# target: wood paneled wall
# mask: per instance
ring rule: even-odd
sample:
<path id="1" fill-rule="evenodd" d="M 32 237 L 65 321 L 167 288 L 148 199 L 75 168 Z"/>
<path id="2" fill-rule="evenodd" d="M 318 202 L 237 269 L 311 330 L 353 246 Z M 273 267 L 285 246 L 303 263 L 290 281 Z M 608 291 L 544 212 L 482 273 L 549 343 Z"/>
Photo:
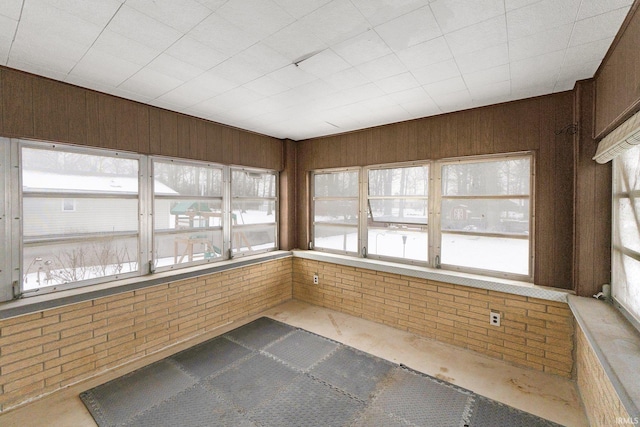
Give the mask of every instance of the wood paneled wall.
<path id="1" fill-rule="evenodd" d="M 296 247 L 296 236 L 295 238 L 296 229 L 294 225 L 296 220 L 296 205 L 295 201 L 296 193 L 296 160 L 297 147 L 294 141 L 288 139 L 284 141 L 283 150 L 283 162 L 284 166 L 280 176 L 280 213 L 279 220 L 281 225 L 279 235 L 280 249 L 285 250 L 290 250 Z"/>
<path id="2" fill-rule="evenodd" d="M 595 135 L 597 139 L 603 137 L 640 109 L 640 0 L 635 0 L 630 12 L 607 55 L 600 66 L 596 74 L 596 93 L 595 106 L 596 110 L 595 123 Z"/>
<path id="3" fill-rule="evenodd" d="M 594 116 L 593 107 L 595 92 L 595 81 L 589 80 L 576 83 L 575 91 L 575 122 L 579 124 L 578 131 L 574 136 L 575 152 L 575 178 L 574 261 L 574 289 L 579 296 L 591 296 L 600 291 L 603 284 L 610 283 L 611 257 L 611 201 L 612 167 L 611 163 L 601 165 L 592 160 L 597 148 L 597 141 L 593 138 Z"/>
<path id="4" fill-rule="evenodd" d="M 416 160 L 437 159 L 460 156 L 502 153 L 531 150 L 536 153 L 535 238 L 535 263 L 534 272 L 536 284 L 568 289 L 572 287 L 573 237 L 573 137 L 565 132 L 556 136 L 556 131 L 573 122 L 573 92 L 556 94 L 378 127 L 341 135 L 308 140 L 298 143 L 297 202 L 297 247 L 306 248 L 309 240 L 308 172 L 315 169 L 367 165 Z"/>
<path id="5" fill-rule="evenodd" d="M 130 151 L 143 154 L 155 154 L 221 163 L 272 169 L 280 171 L 283 167 L 283 142 L 278 139 L 238 129 L 93 91 L 7 68 L 0 66 L 0 136 L 35 139 Z"/>

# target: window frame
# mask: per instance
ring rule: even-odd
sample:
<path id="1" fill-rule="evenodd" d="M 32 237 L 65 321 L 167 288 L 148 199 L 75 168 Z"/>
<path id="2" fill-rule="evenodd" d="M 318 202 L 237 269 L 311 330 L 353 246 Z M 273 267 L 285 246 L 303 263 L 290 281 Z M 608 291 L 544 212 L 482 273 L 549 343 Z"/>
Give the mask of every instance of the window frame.
<path id="1" fill-rule="evenodd" d="M 309 190 L 311 206 L 309 219 L 310 229 L 310 238 L 309 249 L 325 252 L 346 255 L 355 255 L 362 256 L 362 241 L 361 222 L 363 217 L 361 204 L 362 196 L 362 168 L 356 167 L 349 168 L 337 168 L 316 170 L 311 172 Z M 340 173 L 343 172 L 358 172 L 358 195 L 356 199 L 358 208 L 358 220 L 355 227 L 357 235 L 357 244 L 355 252 L 344 250 L 336 250 L 328 248 L 316 247 L 315 242 L 315 208 L 317 200 L 354 200 L 354 197 L 325 197 L 315 198 L 315 176 L 321 174 L 327 174 Z M 354 225 L 348 224 L 340 224 L 320 222 L 320 225 L 342 227 L 346 226 L 351 227 Z"/>
<path id="2" fill-rule="evenodd" d="M 17 216 L 20 220 L 18 227 L 14 227 L 13 246 L 19 248 L 18 262 L 13 262 L 19 272 L 19 278 L 13 282 L 16 288 L 13 293 L 22 297 L 31 294 L 43 294 L 84 287 L 96 284 L 141 276 L 147 268 L 148 262 L 143 255 L 147 252 L 146 243 L 143 238 L 146 228 L 145 217 L 141 214 L 142 208 L 142 197 L 144 177 L 147 175 L 146 164 L 143 160 L 143 155 L 117 150 L 87 147 L 68 144 L 60 144 L 51 142 L 20 139 L 10 140 L 16 151 L 17 167 L 17 184 L 15 193 L 18 200 L 14 204 Z M 137 225 L 137 232 L 119 232 L 107 233 L 111 236 L 135 238 L 138 249 L 135 260 L 138 264 L 138 268 L 129 272 L 121 273 L 32 289 L 25 289 L 22 277 L 29 272 L 24 270 L 24 263 L 25 241 L 23 227 L 24 216 L 23 205 L 24 198 L 22 176 L 23 167 L 22 154 L 24 148 L 92 155 L 96 156 L 128 159 L 136 161 L 138 165 L 137 173 L 138 177 L 137 208 L 138 212 Z M 56 242 L 88 241 L 96 236 L 90 236 L 62 237 L 52 240 Z M 84 197 L 106 199 L 117 197 L 113 195 L 85 194 L 77 193 L 78 195 L 71 193 L 75 198 Z M 44 239 L 43 244 L 51 243 L 52 239 Z M 39 240 L 35 239 L 31 243 L 37 245 Z M 134 199 L 134 196 L 130 195 L 125 199 Z"/>
<path id="3" fill-rule="evenodd" d="M 397 262 L 411 265 L 426 266 L 430 266 L 430 255 L 433 250 L 430 227 L 433 206 L 432 187 L 432 175 L 433 161 L 412 161 L 414 162 L 391 163 L 364 167 L 363 172 L 365 207 L 362 222 L 364 227 L 362 234 L 362 246 L 367 248 L 366 253 L 366 258 Z M 385 224 L 381 221 L 374 221 L 369 202 L 372 198 L 373 200 L 392 199 L 426 199 L 427 203 L 427 225 L 421 225 L 414 223 L 392 222 L 402 226 L 424 229 L 424 231 L 427 236 L 427 256 L 425 261 L 404 258 L 377 254 L 372 254 L 369 250 L 369 231 L 370 225 L 378 223 Z M 409 168 L 413 167 L 427 167 L 427 196 L 407 196 L 403 197 L 385 196 L 369 196 L 369 172 L 375 170 L 383 170 Z M 369 221 L 369 215 L 371 212 L 371 221 Z M 373 226 L 373 228 L 382 228 Z"/>
<path id="4" fill-rule="evenodd" d="M 363 258 L 368 258 L 458 272 L 530 282 L 534 282 L 535 250 L 535 193 L 536 159 L 534 150 L 518 152 L 446 158 L 442 159 L 379 164 L 362 167 L 331 168 L 312 170 L 309 174 L 309 249 Z M 520 274 L 495 270 L 481 269 L 440 263 L 442 235 L 441 229 L 442 215 L 442 167 L 447 164 L 492 162 L 527 158 L 530 164 L 529 175 L 529 233 L 527 238 L 529 254 L 528 259 L 528 274 Z M 370 170 L 390 169 L 428 165 L 429 183 L 427 198 L 428 215 L 426 228 L 428 257 L 426 262 L 402 258 L 368 253 L 369 212 L 368 183 Z M 316 247 L 315 242 L 315 211 L 316 201 L 314 184 L 316 175 L 344 171 L 357 171 L 359 175 L 359 192 L 358 205 L 359 209 L 358 232 L 358 252 L 342 251 Z M 516 238 L 513 234 L 503 233 L 493 233 L 498 237 Z M 507 195 L 503 198 L 523 198 L 525 195 Z M 487 233 L 474 233 L 480 235 L 487 236 Z"/>
<path id="5" fill-rule="evenodd" d="M 226 189 L 228 193 L 228 201 L 226 208 L 229 234 L 228 237 L 228 248 L 229 258 L 235 258 L 265 253 L 279 249 L 279 174 L 273 170 L 247 167 L 237 166 L 228 166 L 228 184 Z M 274 197 L 261 197 L 233 196 L 233 171 L 243 171 L 249 173 L 256 173 L 274 175 Z M 274 222 L 250 224 L 233 224 L 233 204 L 234 200 L 268 200 L 274 202 Z M 273 248 L 266 248 L 254 250 L 234 251 L 234 230 L 263 228 L 266 226 L 273 226 L 274 232 L 274 244 Z"/>
<path id="6" fill-rule="evenodd" d="M 611 230 L 612 234 L 611 245 L 611 299 L 614 305 L 627 319 L 636 329 L 640 331 L 640 317 L 627 307 L 628 302 L 616 298 L 618 284 L 619 282 L 616 258 L 617 256 L 630 258 L 640 266 L 640 252 L 627 247 L 620 241 L 619 221 L 619 201 L 624 198 L 628 199 L 633 209 L 634 201 L 640 202 L 640 189 L 622 191 L 618 188 L 621 173 L 619 163 L 624 152 L 613 159 L 612 172 L 612 219 Z M 640 313 L 640 307 L 634 307 L 636 313 Z M 640 151 L 640 146 L 636 146 L 632 149 Z M 638 168 L 635 172 L 640 174 L 640 163 Z M 629 287 L 629 282 L 624 285 Z"/>

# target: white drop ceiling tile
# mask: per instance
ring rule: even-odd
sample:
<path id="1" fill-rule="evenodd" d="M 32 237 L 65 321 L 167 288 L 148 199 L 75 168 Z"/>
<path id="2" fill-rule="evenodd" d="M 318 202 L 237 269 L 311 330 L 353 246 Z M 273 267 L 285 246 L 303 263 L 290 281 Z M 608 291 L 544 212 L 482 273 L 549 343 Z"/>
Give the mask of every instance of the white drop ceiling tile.
<path id="1" fill-rule="evenodd" d="M 494 67 L 499 65 L 503 65 L 509 63 L 509 46 L 505 43 L 467 54 L 461 55 L 456 55 L 455 59 L 461 72 L 464 74 L 471 73 Z"/>
<path id="2" fill-rule="evenodd" d="M 515 80 L 525 80 L 530 79 L 534 80 L 543 79 L 555 79 L 564 61 L 564 51 L 558 51 L 535 57 L 513 62 L 510 65 L 511 77 Z"/>
<path id="3" fill-rule="evenodd" d="M 266 75 L 245 84 L 243 86 L 251 90 L 264 96 L 272 96 L 286 91 L 290 89 L 289 87 L 272 78 L 270 75 Z"/>
<path id="4" fill-rule="evenodd" d="M 535 93 L 535 95 L 529 95 L 534 96 L 547 93 L 551 93 L 557 82 L 557 76 L 547 76 L 539 74 L 535 74 L 530 77 L 512 77 L 511 84 L 512 94 L 517 94 L 521 92 L 531 93 Z"/>
<path id="5" fill-rule="evenodd" d="M 309 30 L 299 21 L 292 24 L 263 40 L 265 44 L 284 55 L 292 62 L 297 62 L 302 59 L 306 58 L 323 51 L 329 46 Z"/>
<path id="6" fill-rule="evenodd" d="M 431 99 L 424 89 L 420 86 L 402 91 L 389 94 L 388 96 L 395 101 L 398 105 L 404 104 L 424 101 L 426 99 L 431 100 Z"/>
<path id="7" fill-rule="evenodd" d="M 216 14 L 212 14 L 190 31 L 188 36 L 228 56 L 234 55 L 251 46 L 260 40 L 260 37 L 235 25 Z"/>
<path id="8" fill-rule="evenodd" d="M 112 31 L 105 29 L 97 39 L 91 49 L 103 53 L 120 58 L 129 62 L 143 66 L 147 64 L 162 52 L 160 49 L 150 47 L 132 40 Z"/>
<path id="9" fill-rule="evenodd" d="M 426 92 L 435 100 L 436 97 L 441 97 L 450 93 L 455 93 L 459 92 L 463 90 L 467 90 L 467 86 L 461 76 L 456 77 L 441 81 L 437 83 L 429 84 L 423 86 Z"/>
<path id="10" fill-rule="evenodd" d="M 415 69 L 444 61 L 452 58 L 453 56 L 444 37 L 440 37 L 433 40 L 428 41 L 397 52 L 397 54 L 401 61 L 410 69 Z"/>
<path id="11" fill-rule="evenodd" d="M 390 54 L 357 66 L 356 68 L 371 81 L 376 81 L 397 75 L 407 72 L 407 68 L 398 58 L 395 54 Z"/>
<path id="12" fill-rule="evenodd" d="M 284 67 L 269 74 L 272 78 L 279 82 L 292 88 L 305 84 L 317 79 L 317 77 L 311 74 L 306 72 L 292 64 L 291 65 Z"/>
<path id="13" fill-rule="evenodd" d="M 128 38 L 155 49 L 165 50 L 180 38 L 183 34 L 177 30 L 150 17 L 124 4 L 119 10 L 106 28 Z"/>
<path id="14" fill-rule="evenodd" d="M 100 84 L 113 87 L 117 86 L 140 70 L 141 66 L 139 65 L 100 51 L 91 48 L 87 53 L 77 64 L 69 74 L 73 76 Z"/>
<path id="15" fill-rule="evenodd" d="M 391 94 L 408 90 L 413 88 L 420 87 L 419 82 L 415 78 L 412 73 L 408 72 L 400 74 L 380 80 L 376 81 L 375 84 L 380 88 L 387 94 Z"/>
<path id="16" fill-rule="evenodd" d="M 186 33 L 213 12 L 210 9 L 193 0 L 127 0 L 126 5 L 135 9 L 138 11 L 183 33 Z"/>
<path id="17" fill-rule="evenodd" d="M 63 81 L 77 86 L 86 88 L 98 91 L 105 93 L 111 93 L 116 88 L 111 85 L 104 84 L 93 80 L 89 80 L 82 77 L 78 75 L 72 74 L 68 74 Z"/>
<path id="18" fill-rule="evenodd" d="M 247 63 L 242 59 L 236 57 L 232 57 L 222 63 L 211 69 L 210 72 L 232 82 L 237 86 L 243 85 L 260 77 L 264 74 L 257 70 L 247 66 Z"/>
<path id="19" fill-rule="evenodd" d="M 97 25 L 86 21 L 65 11 L 56 8 L 42 0 L 29 0 L 24 7 L 18 30 L 32 33 L 36 35 L 38 39 L 45 38 L 49 40 L 54 40 L 58 43 L 64 43 L 69 42 L 74 43 L 88 47 L 92 45 L 102 30 L 102 26 Z"/>
<path id="20" fill-rule="evenodd" d="M 230 57 L 188 36 L 184 36 L 165 51 L 165 53 L 184 62 L 188 63 L 198 68 L 207 70 L 219 64 Z"/>
<path id="21" fill-rule="evenodd" d="M 318 79 L 304 84 L 297 87 L 295 89 L 298 94 L 299 98 L 302 102 L 309 102 L 310 104 L 317 99 L 329 95 L 329 96 L 336 91 L 330 84 L 322 80 Z M 307 108 L 310 110 L 314 109 L 313 105 Z"/>
<path id="22" fill-rule="evenodd" d="M 210 101 L 219 103 L 219 105 L 223 106 L 225 110 L 230 111 L 263 99 L 263 97 L 255 92 L 244 87 L 238 87 L 214 97 Z"/>
<path id="23" fill-rule="evenodd" d="M 235 109 L 234 112 L 248 119 L 257 117 L 266 113 L 277 111 L 280 109 L 280 105 L 272 99 L 264 98 L 253 102 L 249 103 Z"/>
<path id="24" fill-rule="evenodd" d="M 236 55 L 235 58 L 236 58 L 244 62 L 246 66 L 256 70 L 262 74 L 267 74 L 290 64 L 292 64 L 290 60 L 270 47 L 263 43 L 257 43 Z"/>
<path id="25" fill-rule="evenodd" d="M 594 61 L 600 61 L 605 55 L 614 39 L 612 38 L 608 38 L 588 43 L 570 47 L 567 49 L 565 59 L 565 64 L 580 63 Z"/>
<path id="26" fill-rule="evenodd" d="M 123 2 L 119 0 L 44 0 L 52 6 L 67 13 L 74 15 L 88 22 L 104 27 L 112 19 L 114 15 L 121 6 Z"/>
<path id="27" fill-rule="evenodd" d="M 111 88 L 108 93 L 112 94 L 112 95 L 121 97 L 127 99 L 147 104 L 153 102 L 154 100 L 148 97 L 121 89 L 117 88 Z"/>
<path id="28" fill-rule="evenodd" d="M 177 79 L 150 69 L 148 68 L 142 68 L 142 69 L 118 86 L 121 89 L 146 96 L 154 99 L 174 89 L 182 84 L 183 82 Z"/>
<path id="29" fill-rule="evenodd" d="M 439 63 L 413 70 L 412 72 L 418 82 L 422 85 L 427 85 L 445 80 L 452 79 L 461 75 L 456 63 L 453 59 L 451 59 Z"/>
<path id="30" fill-rule="evenodd" d="M 458 111 L 468 109 L 474 107 L 473 99 L 468 90 L 465 89 L 460 91 L 446 94 L 441 94 L 433 96 L 432 97 L 435 103 L 439 107 L 441 111 L 446 112 Z"/>
<path id="31" fill-rule="evenodd" d="M 320 78 L 328 76 L 347 69 L 352 66 L 348 63 L 331 49 L 326 49 L 298 63 L 298 67 L 307 72 Z"/>
<path id="32" fill-rule="evenodd" d="M 333 47 L 333 51 L 339 55 L 350 64 L 354 66 L 365 63 L 392 53 L 391 50 L 375 31 L 369 30 L 351 39 L 345 41 Z"/>
<path id="33" fill-rule="evenodd" d="M 533 97 L 538 96 L 543 93 L 552 93 L 555 83 L 550 83 L 550 84 L 515 87 L 512 83 L 512 99 L 521 99 Z"/>
<path id="34" fill-rule="evenodd" d="M 196 0 L 197 2 L 213 11 L 215 11 L 220 7 L 225 4 L 227 0 Z"/>
<path id="35" fill-rule="evenodd" d="M 486 105 L 486 102 L 490 101 L 494 101 L 498 98 L 502 99 L 511 95 L 511 84 L 510 80 L 503 80 L 481 85 L 470 86 L 469 91 L 475 103 Z"/>
<path id="36" fill-rule="evenodd" d="M 554 93 L 572 90 L 575 86 L 575 82 L 577 82 L 573 79 L 568 79 L 570 80 L 558 81 L 556 84 L 553 90 Z"/>
<path id="37" fill-rule="evenodd" d="M 541 1 L 543 0 L 505 0 L 505 8 L 507 12 L 513 10 L 533 4 Z"/>
<path id="38" fill-rule="evenodd" d="M 70 41 L 61 42 L 56 38 L 39 38 L 33 34 L 29 34 L 25 27 L 23 31 L 19 29 L 11 46 L 9 62 L 12 60 L 23 63 L 28 63 L 39 67 L 66 74 L 70 71 L 83 56 L 86 51 L 86 46 L 77 44 Z"/>
<path id="39" fill-rule="evenodd" d="M 382 90 L 373 83 L 369 83 L 364 85 L 345 90 L 343 93 L 350 101 L 354 103 L 362 101 L 368 100 L 386 95 Z"/>
<path id="40" fill-rule="evenodd" d="M 18 22 L 18 21 L 0 14 L 0 46 L 10 46 L 15 34 Z"/>
<path id="41" fill-rule="evenodd" d="M 507 43 L 507 36 L 505 20 L 505 16 L 502 15 L 444 35 L 450 48 L 454 55 L 461 55 L 485 49 L 490 47 Z"/>
<path id="42" fill-rule="evenodd" d="M 277 4 L 271 0 L 229 0 L 215 12 L 232 23 L 248 32 L 254 33 L 264 37 L 274 33 L 292 23 L 295 19 Z"/>
<path id="43" fill-rule="evenodd" d="M 370 26 L 367 21 L 357 8 L 356 9 L 350 0 L 333 0 L 307 15 L 298 21 L 302 26 L 315 35 L 326 44 L 332 45 L 339 42 L 353 37 L 367 30 Z"/>
<path id="44" fill-rule="evenodd" d="M 558 79 L 560 81 L 572 80 L 576 81 L 593 77 L 594 74 L 600 64 L 600 61 L 590 61 L 590 62 L 567 64 L 564 64 L 559 74 Z"/>
<path id="45" fill-rule="evenodd" d="M 298 19 L 310 13 L 328 3 L 331 0 L 308 0 L 304 1 L 296 0 L 275 0 L 275 2 L 294 18 Z"/>
<path id="46" fill-rule="evenodd" d="M 178 104 L 173 104 L 173 103 L 162 100 L 157 99 L 153 99 L 147 102 L 150 105 L 168 110 L 172 111 L 176 111 L 180 110 L 183 106 Z"/>
<path id="47" fill-rule="evenodd" d="M 577 15 L 581 0 L 544 0 L 521 8 L 507 12 L 507 27 L 509 39 L 514 39 L 542 32 L 546 30 L 574 22 Z"/>
<path id="48" fill-rule="evenodd" d="M 634 0 L 583 0 L 581 4 L 577 19 L 580 20 L 601 14 L 618 9 L 624 9 L 626 14 Z"/>
<path id="49" fill-rule="evenodd" d="M 598 40 L 603 39 L 611 38 L 615 36 L 626 16 L 627 12 L 627 8 L 623 8 L 581 20 L 575 23 L 574 31 L 571 37 L 570 46 L 576 46 Z"/>
<path id="50" fill-rule="evenodd" d="M 566 24 L 559 27 L 547 30 L 543 32 L 527 36 L 509 41 L 509 53 L 512 61 L 516 61 L 540 55 L 547 53 L 566 49 L 570 39 L 573 28 L 573 24 Z"/>
<path id="51" fill-rule="evenodd" d="M 160 96 L 156 99 L 170 103 L 180 105 L 184 108 L 188 108 L 214 96 L 220 92 L 202 90 L 200 86 L 194 84 L 190 84 L 188 82 Z"/>
<path id="52" fill-rule="evenodd" d="M 476 0 L 472 1 L 462 0 L 437 0 L 429 4 L 440 27 L 445 34 L 504 14 L 504 0 Z"/>
<path id="53" fill-rule="evenodd" d="M 340 91 L 348 89 L 372 82 L 355 68 L 350 68 L 343 71 L 339 72 L 327 77 L 323 78 L 323 80 L 331 84 L 335 88 Z"/>
<path id="54" fill-rule="evenodd" d="M 67 74 L 66 72 L 61 72 L 61 71 L 37 64 L 25 62 L 18 60 L 12 55 L 11 59 L 8 60 L 8 66 L 12 68 L 25 71 L 36 74 L 56 80 L 62 81 L 66 78 Z"/>
<path id="55" fill-rule="evenodd" d="M 4 0 L 0 2 L 0 15 L 10 18 L 14 20 L 19 20 L 23 4 L 23 0 Z"/>
<path id="56" fill-rule="evenodd" d="M 464 80 L 469 88 L 469 90 L 473 92 L 473 88 L 497 83 L 507 81 L 510 79 L 510 68 L 508 64 L 463 75 Z"/>
<path id="57" fill-rule="evenodd" d="M 442 33 L 429 7 L 424 7 L 404 15 L 375 27 L 374 29 L 390 48 L 395 51 L 405 49 L 414 45 L 433 39 L 442 35 Z"/>
<path id="58" fill-rule="evenodd" d="M 427 0 L 395 0 L 391 1 L 387 0 L 352 0 L 353 3 L 371 24 L 375 26 L 396 18 L 419 8 L 423 7 L 430 2 Z"/>
<path id="59" fill-rule="evenodd" d="M 185 82 L 194 78 L 201 74 L 206 70 L 199 68 L 163 53 L 157 57 L 147 65 L 147 68 L 177 79 L 183 82 Z"/>

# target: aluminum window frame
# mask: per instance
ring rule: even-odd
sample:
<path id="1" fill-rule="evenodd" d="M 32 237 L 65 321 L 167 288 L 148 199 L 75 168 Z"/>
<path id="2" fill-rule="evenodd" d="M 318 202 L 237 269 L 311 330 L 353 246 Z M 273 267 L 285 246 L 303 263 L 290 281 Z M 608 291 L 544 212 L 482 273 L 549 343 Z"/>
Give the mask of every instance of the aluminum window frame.
<path id="1" fill-rule="evenodd" d="M 363 217 L 362 202 L 362 183 L 363 177 L 362 168 L 356 167 L 344 168 L 321 169 L 311 172 L 309 189 L 310 193 L 310 216 L 309 220 L 310 228 L 310 237 L 309 248 L 314 250 L 336 254 L 366 256 L 366 249 L 363 244 L 361 228 L 361 222 Z M 318 247 L 314 244 L 316 240 L 315 229 L 316 224 L 332 227 L 353 227 L 353 224 L 341 224 L 315 221 L 315 215 L 316 203 L 319 201 L 330 201 L 332 200 L 355 200 L 358 207 L 357 213 L 358 219 L 355 226 L 357 235 L 357 242 L 356 251 L 341 250 L 337 250 L 329 248 Z M 355 197 L 315 197 L 315 175 L 344 173 L 344 172 L 357 172 L 358 184 L 358 195 Z"/>
<path id="2" fill-rule="evenodd" d="M 228 229 L 228 255 L 229 259 L 265 253 L 279 249 L 279 192 L 280 178 L 278 172 L 274 170 L 248 167 L 238 166 L 230 166 L 228 169 L 228 179 L 229 185 L 227 185 L 228 197 L 228 202 L 226 206 Z M 261 197 L 233 196 L 233 171 L 240 171 L 248 173 L 255 173 L 273 175 L 274 179 L 274 197 Z M 233 200 L 252 201 L 266 200 L 274 202 L 274 222 L 270 222 L 250 224 L 233 224 Z M 263 228 L 267 226 L 272 226 L 274 231 L 274 243 L 273 247 L 253 250 L 240 250 L 234 251 L 234 230 L 239 231 Z"/>
<path id="3" fill-rule="evenodd" d="M 20 225 L 13 227 L 13 247 L 17 247 L 19 252 L 18 259 L 13 261 L 12 265 L 19 273 L 19 277 L 14 282 L 13 298 L 36 294 L 40 295 L 64 290 L 73 289 L 116 280 L 137 277 L 141 276 L 147 268 L 147 261 L 144 256 L 146 249 L 144 238 L 146 224 L 142 214 L 142 200 L 146 167 L 143 155 L 117 150 L 113 150 L 42 141 L 20 139 L 10 140 L 15 152 L 17 175 L 16 185 L 18 201 L 13 203 L 13 208 Z M 119 198 L 137 200 L 137 232 L 115 232 L 85 233 L 56 237 L 37 238 L 25 239 L 23 223 L 24 219 L 23 208 L 24 195 L 22 179 L 23 164 L 22 159 L 22 153 L 25 148 L 30 149 L 54 151 L 133 160 L 137 162 L 138 190 L 136 195 L 130 194 L 117 195 L 113 194 L 50 192 L 44 193 L 47 197 L 54 196 L 71 196 L 75 198 L 91 198 L 102 199 Z M 24 260 L 25 246 L 80 242 L 107 239 L 113 237 L 135 238 L 138 247 L 136 255 L 137 269 L 127 272 L 92 278 L 65 283 L 45 286 L 33 289 L 25 289 L 23 278 L 30 270 L 25 271 Z M 33 192 L 28 197 L 35 197 L 41 193 Z"/>
<path id="4" fill-rule="evenodd" d="M 149 226 L 151 238 L 150 251 L 150 272 L 160 272 L 201 265 L 222 261 L 229 259 L 228 254 L 228 245 L 225 233 L 225 226 L 227 214 L 227 197 L 225 197 L 225 188 L 228 182 L 228 167 L 217 163 L 161 156 L 149 156 L 149 166 L 150 176 L 148 181 L 150 199 L 149 208 L 152 213 Z M 208 196 L 187 196 L 155 195 L 155 166 L 157 162 L 161 163 L 215 169 L 221 171 L 221 195 L 216 197 Z M 219 200 L 221 204 L 221 215 L 220 226 L 198 227 L 159 230 L 155 229 L 156 205 L 156 200 L 189 200 L 208 201 Z M 159 236 L 176 235 L 186 233 L 221 231 L 222 241 L 221 256 L 217 257 L 198 259 L 185 262 L 180 262 L 162 266 L 157 266 L 156 241 Z"/>

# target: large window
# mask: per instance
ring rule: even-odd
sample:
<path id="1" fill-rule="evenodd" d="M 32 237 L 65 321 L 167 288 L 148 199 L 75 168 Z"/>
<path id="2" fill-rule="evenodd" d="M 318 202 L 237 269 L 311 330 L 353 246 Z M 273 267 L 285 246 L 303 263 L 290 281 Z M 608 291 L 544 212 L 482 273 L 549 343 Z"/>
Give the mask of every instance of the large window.
<path id="1" fill-rule="evenodd" d="M 635 320 L 636 326 L 640 325 L 640 146 L 636 144 L 634 148 L 627 150 L 614 159 L 613 208 L 612 282 L 612 294 L 616 302 Z"/>
<path id="2" fill-rule="evenodd" d="M 140 267 L 139 250 L 139 161 L 136 157 L 112 154 L 92 154 L 52 145 L 47 146 L 23 145 L 21 151 L 22 218 L 22 285 L 25 292 L 46 287 L 75 283 L 86 283 L 109 276 L 116 277 L 138 271 Z"/>
<path id="3" fill-rule="evenodd" d="M 531 166 L 530 157 L 500 160 L 468 160 L 441 164 L 440 231 L 440 263 L 451 268 L 461 268 L 499 272 L 528 276 L 530 269 Z"/>
<path id="4" fill-rule="evenodd" d="M 409 164 L 389 165 L 342 171 L 317 171 L 313 173 L 312 246 L 317 249 L 449 269 L 527 280 L 532 280 L 532 241 L 531 237 L 533 156 L 529 154 L 516 154 L 504 156 L 476 157 Z M 358 221 L 358 212 L 366 212 L 366 217 Z M 361 171 L 365 178 L 359 183 L 358 178 Z"/>
<path id="5" fill-rule="evenodd" d="M 358 253 L 359 186 L 359 172 L 355 169 L 345 171 L 334 171 L 318 172 L 313 175 L 313 248 L 336 251 L 342 253 Z"/>
<path id="6" fill-rule="evenodd" d="M 255 253 L 273 249 L 277 246 L 277 212 L 278 208 L 276 194 L 277 182 L 275 173 L 269 173 L 245 169 L 231 169 L 231 247 L 234 255 Z"/>
<path id="7" fill-rule="evenodd" d="M 223 170 L 221 166 L 167 160 L 153 159 L 153 178 L 154 202 L 153 206 L 154 242 L 154 261 L 156 268 L 171 267 L 181 264 L 212 260 L 223 256 Z"/>
<path id="8" fill-rule="evenodd" d="M 193 161 L 42 142 L 0 139 L 0 280 L 0 301 L 147 274 L 151 272 L 204 264 L 227 259 L 237 255 L 251 254 L 277 249 L 277 173 L 268 170 L 244 169 Z"/>
<path id="9" fill-rule="evenodd" d="M 367 246 L 369 256 L 381 256 L 426 262 L 428 258 L 428 211 L 429 171 L 428 164 L 404 167 L 392 167 L 368 170 L 367 198 L 367 205 L 369 218 L 367 226 Z"/>

